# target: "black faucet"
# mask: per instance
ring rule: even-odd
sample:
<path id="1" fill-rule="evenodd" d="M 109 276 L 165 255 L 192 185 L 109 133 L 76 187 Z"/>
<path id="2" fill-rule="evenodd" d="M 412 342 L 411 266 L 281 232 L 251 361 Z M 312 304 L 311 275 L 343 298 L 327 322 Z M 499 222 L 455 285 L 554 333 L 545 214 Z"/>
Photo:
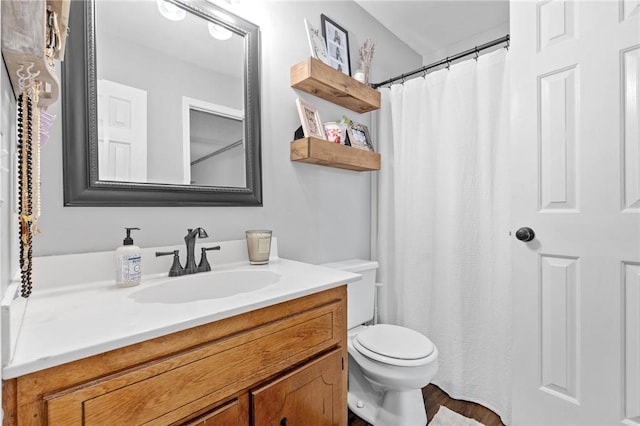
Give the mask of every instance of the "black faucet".
<path id="1" fill-rule="evenodd" d="M 206 251 L 211 250 L 220 250 L 220 246 L 206 248 L 202 248 L 201 260 L 199 265 L 196 265 L 195 256 L 195 248 L 196 238 L 206 238 L 209 236 L 203 228 L 197 228 L 193 229 L 188 229 L 187 234 L 184 238 L 187 251 L 187 258 L 185 267 L 182 268 L 179 257 L 179 250 L 177 250 L 166 252 L 156 252 L 156 256 L 173 255 L 173 263 L 168 275 L 171 277 L 179 276 L 201 272 L 211 271 L 211 267 L 206 257 Z"/>
<path id="2" fill-rule="evenodd" d="M 196 264 L 195 257 L 195 248 L 196 238 L 206 238 L 209 236 L 203 228 L 198 227 L 194 229 L 188 229 L 187 234 L 184 239 L 186 245 L 187 253 L 186 265 L 185 266 L 186 274 L 189 274 L 199 272 Z"/>

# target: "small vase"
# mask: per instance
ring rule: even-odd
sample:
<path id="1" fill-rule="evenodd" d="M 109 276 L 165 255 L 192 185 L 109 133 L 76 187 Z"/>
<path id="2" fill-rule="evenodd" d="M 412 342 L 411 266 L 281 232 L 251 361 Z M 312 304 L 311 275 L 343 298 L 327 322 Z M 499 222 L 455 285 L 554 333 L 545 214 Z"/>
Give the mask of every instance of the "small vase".
<path id="1" fill-rule="evenodd" d="M 344 145 L 346 145 L 347 135 L 347 125 L 344 123 L 338 123 L 338 126 L 340 130 L 340 143 Z"/>
<path id="2" fill-rule="evenodd" d="M 360 62 L 357 70 L 354 75 L 354 79 L 362 83 L 367 84 L 369 83 L 369 64 L 362 62 Z"/>

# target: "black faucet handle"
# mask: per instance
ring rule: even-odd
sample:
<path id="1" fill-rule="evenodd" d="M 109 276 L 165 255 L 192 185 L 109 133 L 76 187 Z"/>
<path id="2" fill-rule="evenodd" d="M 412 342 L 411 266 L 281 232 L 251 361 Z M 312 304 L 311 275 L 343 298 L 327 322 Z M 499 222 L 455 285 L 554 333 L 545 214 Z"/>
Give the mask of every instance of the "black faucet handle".
<path id="1" fill-rule="evenodd" d="M 179 250 L 172 250 L 174 251 L 162 252 L 155 252 L 156 257 L 168 255 L 173 255 L 173 262 L 170 269 L 168 276 L 172 277 L 175 276 L 179 276 L 184 274 L 184 270 L 180 262 L 179 255 Z"/>
<path id="2" fill-rule="evenodd" d="M 215 246 L 213 247 L 202 247 L 201 250 L 201 258 L 200 262 L 198 266 L 198 271 L 201 272 L 206 272 L 211 271 L 211 267 L 208 261 L 207 257 L 206 252 L 210 250 L 220 250 L 220 246 Z"/>

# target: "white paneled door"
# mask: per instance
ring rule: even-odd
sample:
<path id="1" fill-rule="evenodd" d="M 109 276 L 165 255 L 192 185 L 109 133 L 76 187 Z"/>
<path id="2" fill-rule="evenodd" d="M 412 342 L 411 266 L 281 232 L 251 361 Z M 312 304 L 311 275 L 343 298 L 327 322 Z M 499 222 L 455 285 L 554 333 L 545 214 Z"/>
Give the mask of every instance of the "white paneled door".
<path id="1" fill-rule="evenodd" d="M 512 137 L 513 294 L 515 319 L 513 425 L 640 425 L 640 110 L 640 3 L 636 0 L 584 1 L 511 1 Z M 514 238 L 519 227 L 531 227 L 536 237 L 527 243 Z"/>
<path id="2" fill-rule="evenodd" d="M 99 179 L 134 182 L 147 182 L 147 91 L 106 80 L 100 79 L 98 83 L 98 156 Z"/>

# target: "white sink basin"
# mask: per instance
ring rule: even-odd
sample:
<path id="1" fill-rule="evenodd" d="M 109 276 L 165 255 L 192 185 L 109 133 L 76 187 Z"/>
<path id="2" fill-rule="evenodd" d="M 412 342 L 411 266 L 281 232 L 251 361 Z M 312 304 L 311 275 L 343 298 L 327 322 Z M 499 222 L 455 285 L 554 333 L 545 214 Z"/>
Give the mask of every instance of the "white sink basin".
<path id="1" fill-rule="evenodd" d="M 129 297 L 140 303 L 162 303 L 171 304 L 184 303 L 207 299 L 216 299 L 229 297 L 258 290 L 277 283 L 280 279 L 280 275 L 270 271 L 260 270 L 238 270 L 236 271 L 217 271 L 197 274 L 180 277 L 172 277 L 136 291 L 132 293 Z"/>

